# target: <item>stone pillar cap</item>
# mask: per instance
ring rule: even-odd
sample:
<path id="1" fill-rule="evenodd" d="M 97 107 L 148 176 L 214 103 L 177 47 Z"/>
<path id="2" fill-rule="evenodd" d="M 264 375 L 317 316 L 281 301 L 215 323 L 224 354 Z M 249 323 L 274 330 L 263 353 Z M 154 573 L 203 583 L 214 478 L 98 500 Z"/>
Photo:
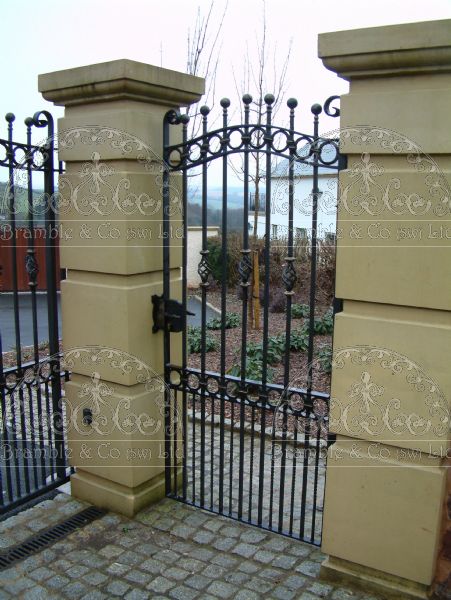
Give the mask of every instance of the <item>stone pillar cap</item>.
<path id="1" fill-rule="evenodd" d="M 171 70 L 127 59 L 111 61 L 38 75 L 38 88 L 46 100 L 50 101 L 57 105 L 70 106 L 98 102 L 106 102 L 126 99 L 149 103 L 164 104 L 170 106 L 185 106 L 197 101 L 203 95 L 205 88 L 205 80 L 201 78 Z"/>
<path id="2" fill-rule="evenodd" d="M 348 80 L 362 77 L 428 73 L 435 72 L 451 72 L 451 19 L 359 29 L 320 34 L 318 40 L 318 55 L 328 69 L 335 72 L 341 77 Z"/>

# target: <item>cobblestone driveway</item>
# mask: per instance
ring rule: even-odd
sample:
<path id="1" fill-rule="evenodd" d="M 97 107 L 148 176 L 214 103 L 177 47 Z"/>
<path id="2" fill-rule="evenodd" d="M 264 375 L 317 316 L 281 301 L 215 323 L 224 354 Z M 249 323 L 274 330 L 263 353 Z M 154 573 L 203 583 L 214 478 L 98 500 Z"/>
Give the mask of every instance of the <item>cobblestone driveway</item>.
<path id="1" fill-rule="evenodd" d="M 305 449 L 299 444 L 295 447 L 290 439 L 286 445 L 285 466 L 282 468 L 282 440 L 271 438 L 271 426 L 267 430 L 267 435 L 261 437 L 259 424 L 254 426 L 254 436 L 250 435 L 248 422 L 243 438 L 242 474 L 240 470 L 240 434 L 237 419 L 234 428 L 230 428 L 230 419 L 224 420 L 229 428 L 224 431 L 222 444 L 220 439 L 219 416 L 214 417 L 216 426 L 212 427 L 210 421 L 206 420 L 202 453 L 201 413 L 195 421 L 190 420 L 187 430 L 187 499 L 197 505 L 219 512 L 220 462 L 220 448 L 223 447 L 223 514 L 237 516 L 238 510 L 239 479 L 243 480 L 243 520 L 256 522 L 259 504 L 260 462 L 260 450 L 263 442 L 264 467 L 262 477 L 262 522 L 266 528 L 277 530 L 280 522 L 282 531 L 291 535 L 319 545 L 321 541 L 322 518 L 326 464 L 323 451 L 316 462 L 316 439 Z M 201 501 L 201 469 L 204 473 L 204 505 Z M 182 495 L 182 481 L 179 477 L 179 495 Z M 279 513 L 281 497 L 283 505 Z"/>
<path id="2" fill-rule="evenodd" d="M 179 600 L 234 598 L 240 600 L 256 600 L 260 598 L 314 600 L 321 598 L 333 600 L 376 600 L 375 596 L 326 584 L 318 580 L 320 564 L 324 557 L 317 548 L 167 499 L 143 511 L 133 520 L 111 513 L 70 535 L 54 545 L 0 573 L 0 598 L 20 598 L 26 600 L 57 598 L 97 600 L 119 597 L 133 600 L 165 598 Z M 34 533 L 81 510 L 85 505 L 64 494 L 59 494 L 54 500 L 46 501 L 0 523 L 0 543 L 3 548 L 22 541 Z"/>

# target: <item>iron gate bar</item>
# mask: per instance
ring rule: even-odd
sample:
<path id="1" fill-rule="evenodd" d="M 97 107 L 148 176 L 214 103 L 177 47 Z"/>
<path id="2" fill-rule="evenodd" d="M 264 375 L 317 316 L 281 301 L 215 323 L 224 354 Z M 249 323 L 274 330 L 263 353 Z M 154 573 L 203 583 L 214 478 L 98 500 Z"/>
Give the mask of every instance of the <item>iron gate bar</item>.
<path id="1" fill-rule="evenodd" d="M 227 135 L 227 110 L 230 105 L 230 100 L 226 98 L 220 101 L 223 111 L 223 136 L 221 140 L 222 160 L 222 219 L 221 238 L 222 242 L 221 247 L 222 268 L 221 287 L 221 335 L 220 346 L 221 350 L 220 367 L 220 386 L 224 393 L 226 392 L 225 373 L 225 361 L 226 339 L 225 327 L 226 321 L 226 301 L 228 269 L 227 258 L 227 151 L 227 146 L 230 141 Z M 219 461 L 219 512 L 223 511 L 224 466 L 224 435 L 225 407 L 223 402 L 220 403 L 220 433 L 219 450 L 220 454 Z"/>
<path id="2" fill-rule="evenodd" d="M 49 340 L 50 368 L 52 372 L 59 373 L 60 369 L 59 360 L 60 351 L 59 346 L 57 290 L 56 273 L 56 240 L 52 233 L 55 229 L 57 221 L 55 202 L 54 179 L 54 124 L 52 115 L 47 111 L 40 111 L 33 116 L 34 125 L 39 128 L 47 127 L 47 138 L 44 148 L 46 153 L 45 160 L 47 167 L 44 172 L 44 186 L 46 202 L 45 225 L 48 236 L 46 247 L 46 269 Z M 56 453 L 56 473 L 52 473 L 52 482 L 55 475 L 59 478 L 65 477 L 64 441 L 58 416 L 60 407 L 61 391 L 61 379 L 59 375 L 51 378 L 54 438 Z"/>
<path id="3" fill-rule="evenodd" d="M 170 275 L 169 252 L 169 172 L 165 169 L 163 170 L 162 193 L 162 210 L 163 242 L 163 290 L 164 300 L 170 297 L 169 279 Z M 164 393 L 164 410 L 165 432 L 165 460 L 166 464 L 165 473 L 165 480 L 166 494 L 171 490 L 171 427 L 171 401 L 170 392 L 167 386 L 165 386 Z M 169 381 L 169 374 L 166 366 L 170 360 L 170 336 L 167 334 L 166 319 L 165 315 L 165 324 L 163 332 L 164 338 L 164 362 L 165 382 Z M 175 111 L 170 111 L 165 115 L 163 133 L 163 143 L 164 147 L 169 144 L 169 122 L 180 123 Z"/>
<path id="4" fill-rule="evenodd" d="M 31 295 L 32 309 L 33 344 L 34 356 L 34 364 L 39 364 L 39 352 L 38 348 L 39 342 L 38 335 L 37 312 L 36 287 L 37 287 L 37 276 L 39 268 L 36 260 L 34 246 L 34 236 L 30 235 L 28 241 L 28 248 L 26 258 L 26 269 L 29 279 L 28 283 Z M 33 231 L 34 227 L 33 210 L 33 196 L 32 187 L 33 183 L 32 179 L 33 165 L 31 153 L 28 151 L 26 165 L 27 172 L 28 212 L 28 225 L 29 231 Z M 27 146 L 32 147 L 31 130 L 33 123 L 33 118 L 26 118 L 25 123 L 27 130 Z M 34 424 L 33 395 L 30 389 L 28 391 L 29 401 L 30 421 Z M 44 470 L 43 459 L 43 436 L 40 436 L 41 462 L 41 486 L 43 483 Z M 35 488 L 38 488 L 38 476 L 37 461 L 33 459 L 33 471 Z M 36 389 L 38 413 L 39 414 L 42 402 L 40 385 Z M 43 419 L 38 416 L 39 422 Z"/>
<path id="5" fill-rule="evenodd" d="M 11 242 L 11 263 L 13 283 L 14 323 L 15 328 L 16 360 L 18 372 L 18 376 L 22 377 L 21 358 L 21 349 L 20 326 L 17 273 L 17 254 L 16 233 L 15 210 L 14 160 L 13 147 L 13 124 L 15 117 L 12 113 L 8 113 L 5 117 L 8 124 L 8 148 L 7 152 L 8 166 L 9 217 L 12 236 Z M 11 412 L 13 427 L 13 444 L 15 455 L 18 450 L 16 435 L 16 416 L 14 402 L 11 405 Z M 19 497 L 21 494 L 20 471 L 18 462 L 15 463 L 16 483 Z M 21 390 L 19 390 L 19 398 L 21 407 L 23 403 L 23 398 Z"/>
<path id="6" fill-rule="evenodd" d="M 247 331 L 249 278 L 251 271 L 248 222 L 249 216 L 248 210 L 249 202 L 249 114 L 252 97 L 247 94 L 242 97 L 244 108 L 244 133 L 243 137 L 244 145 L 244 165 L 243 198 L 244 203 L 243 212 L 243 248 L 241 251 L 242 257 L 238 267 L 239 273 L 241 279 L 240 284 L 243 298 L 241 319 L 242 327 L 241 346 L 245 349 Z M 238 519 L 242 518 L 243 512 L 244 461 L 244 434 L 245 412 L 244 396 L 242 396 L 240 406 L 239 472 L 240 472 L 239 482 L 238 503 Z M 245 376 L 246 370 L 246 354 L 243 350 L 241 353 L 241 390 L 244 389 Z"/>
<path id="7" fill-rule="evenodd" d="M 240 403 L 242 397 L 248 398 L 249 394 L 249 389 L 255 389 L 261 386 L 261 382 L 247 378 L 243 382 L 241 377 L 232 375 L 227 373 L 224 378 L 226 383 L 225 392 L 222 392 L 219 384 L 221 380 L 221 376 L 217 372 L 189 367 L 186 370 L 186 377 L 183 377 L 183 371 L 182 367 L 171 363 L 168 366 L 169 373 L 173 375 L 168 383 L 169 388 L 180 391 L 183 389 L 189 394 L 202 394 L 202 388 L 204 389 L 204 393 L 209 399 L 218 400 L 224 399 L 229 402 Z M 328 401 L 330 397 L 328 393 L 316 391 L 311 391 L 310 398 L 305 388 L 290 387 L 289 394 L 299 395 L 303 402 L 303 407 L 313 411 L 315 400 Z M 283 384 L 271 383 L 267 382 L 267 388 L 268 392 L 275 391 L 281 396 L 285 390 Z M 217 391 L 213 391 L 202 385 L 201 380 L 203 374 L 207 380 L 215 380 L 217 383 Z M 261 400 L 262 394 L 258 393 L 259 400 L 253 403 L 255 407 L 263 408 L 265 405 L 268 410 L 273 411 L 274 405 L 265 402 Z M 195 376 L 199 383 L 198 387 L 189 386 L 189 375 Z M 233 384 L 235 395 L 232 394 L 227 383 Z M 181 383 L 182 377 L 185 381 L 185 385 Z M 301 415 L 302 410 L 296 411 Z M 244 388 L 240 386 L 244 384 Z"/>
<path id="8" fill-rule="evenodd" d="M 287 102 L 290 112 L 290 130 L 291 134 L 289 140 L 290 155 L 288 171 L 288 202 L 289 206 L 288 219 L 288 241 L 286 263 L 282 274 L 282 278 L 286 288 L 285 292 L 286 300 L 285 348 L 284 388 L 285 394 L 288 388 L 290 379 L 290 351 L 291 329 L 291 318 L 287 317 L 291 314 L 293 290 L 296 281 L 296 274 L 293 263 L 294 259 L 293 238 L 294 175 L 294 155 L 295 147 L 292 133 L 294 130 L 294 110 L 297 105 L 297 100 L 291 97 Z M 288 412 L 284 404 L 283 413 L 282 434 L 283 436 L 280 481 L 279 486 L 279 514 L 278 531 L 281 532 L 283 525 L 283 502 L 285 486 L 286 447 L 288 423 Z M 294 477 L 292 477 L 292 488 L 290 513 L 292 514 L 294 507 Z"/>
<path id="9" fill-rule="evenodd" d="M 272 124 L 273 95 L 265 96 L 266 123 L 251 124 L 249 120 L 252 97 L 244 95 L 244 124 L 232 126 L 228 124 L 229 99 L 222 100 L 222 127 L 209 132 L 207 120 L 209 108 L 202 106 L 202 135 L 187 140 L 187 118 L 171 110 L 164 120 L 163 237 L 164 298 L 170 298 L 169 257 L 169 207 L 170 173 L 182 172 L 182 206 L 184 233 L 182 276 L 182 304 L 186 309 L 186 251 L 188 170 L 201 167 L 202 189 L 201 195 L 202 246 L 199 270 L 201 293 L 200 370 L 187 366 L 186 327 L 183 331 L 182 366 L 171 363 L 170 334 L 165 326 L 165 420 L 167 435 L 166 444 L 166 493 L 183 501 L 319 545 L 318 502 L 325 463 L 319 459 L 327 441 L 329 394 L 313 391 L 313 371 L 319 186 L 318 179 L 320 166 L 338 170 L 344 166 L 338 150 L 338 140 L 319 137 L 320 105 L 311 106 L 314 117 L 313 136 L 294 131 L 295 99 L 289 99 L 290 121 L 288 130 Z M 292 296 L 297 277 L 294 265 L 294 164 L 304 164 L 312 169 L 312 237 L 310 255 L 310 299 L 306 388 L 290 387 L 290 356 Z M 283 385 L 268 382 L 270 260 L 271 238 L 271 157 L 288 158 L 288 236 L 282 276 L 286 299 L 285 338 Z M 249 302 L 249 281 L 252 270 L 248 233 L 250 160 L 251 153 L 264 154 L 266 173 L 264 264 L 265 269 L 261 382 L 248 379 L 246 350 Z M 235 377 L 226 372 L 226 331 L 228 259 L 227 232 L 228 183 L 227 160 L 235 153 L 243 154 L 243 227 L 241 257 L 238 264 L 239 282 L 242 292 L 240 374 Z M 219 372 L 206 370 L 206 304 L 211 271 L 207 241 L 208 163 L 217 158 L 222 159 L 222 238 L 220 247 L 221 263 L 221 312 Z M 182 491 L 178 485 L 177 432 L 169 426 L 176 422 L 178 393 L 182 393 Z M 169 145 L 169 125 L 183 123 L 183 140 L 181 144 Z M 324 113 L 330 116 L 339 116 L 339 110 L 330 104 L 338 97 L 330 97 L 324 105 Z M 280 472 L 276 474 L 276 441 L 281 443 Z M 276 439 L 275 419 L 279 412 L 282 418 L 281 435 Z M 230 435 L 226 434 L 225 407 L 230 413 Z M 250 431 L 245 435 L 246 411 L 251 411 Z M 187 429 L 188 400 L 191 404 L 192 425 Z M 215 415 L 219 410 L 219 439 L 216 439 Z M 235 447 L 239 449 L 238 471 L 234 467 Z M 241 143 L 230 140 L 235 133 L 241 134 Z M 210 435 L 206 440 L 208 402 Z M 263 511 L 264 500 L 269 502 L 269 516 Z M 237 475 L 238 499 L 234 497 L 234 486 Z M 250 445 L 250 455 L 245 459 L 246 443 Z M 265 462 L 268 461 L 269 476 L 266 480 Z M 266 425 L 270 414 L 273 420 L 271 428 Z M 277 136 L 285 138 L 285 142 L 276 144 Z M 254 470 L 258 476 L 257 489 L 254 484 Z M 260 420 L 258 433 L 256 427 L 257 410 Z M 301 480 L 295 476 L 300 467 L 302 471 Z M 303 450 L 303 460 L 298 458 L 298 449 Z M 245 494 L 249 505 L 244 511 Z M 288 440 L 289 423 L 293 430 Z M 228 447 L 226 472 L 226 442 Z M 207 471 L 206 459 L 211 462 Z M 245 480 L 250 490 L 245 490 Z"/>
<path id="10" fill-rule="evenodd" d="M 204 270 L 205 278 L 201 296 L 202 300 L 201 317 L 202 336 L 201 343 L 201 361 L 202 381 L 204 381 L 206 364 L 205 362 L 206 350 L 206 297 L 210 270 L 208 260 L 207 235 L 207 193 L 208 177 L 207 166 L 204 162 L 202 166 L 202 251 L 203 249 L 202 259 L 204 259 Z M 205 485 L 205 465 L 204 461 L 205 451 L 205 400 L 204 396 L 205 392 L 204 387 L 202 387 L 201 408 L 202 416 L 200 436 L 201 452 L 200 494 L 200 501 L 202 506 L 204 505 Z M 201 112 L 203 133 L 205 134 L 207 130 L 207 119 L 209 112 L 208 107 L 204 106 Z M 204 145 L 201 149 L 201 155 L 207 151 Z M 193 447 L 193 457 L 195 455 Z"/>
<path id="11" fill-rule="evenodd" d="M 185 415 L 187 415 L 187 394 L 185 390 L 182 393 L 182 433 L 183 437 L 182 443 L 182 497 L 186 501 L 187 475 L 187 452 L 186 445 L 183 440 L 186 440 L 187 432 L 187 425 Z M 188 181 L 187 169 L 182 169 L 182 213 L 181 215 L 183 223 L 183 240 L 188 240 L 187 211 Z M 184 315 L 187 313 L 187 278 L 186 269 L 182 268 L 182 303 Z M 185 373 L 187 366 L 187 332 L 185 326 L 182 332 L 182 364 Z M 183 135 L 182 140 L 185 145 L 187 142 L 188 136 L 187 132 L 188 120 L 183 114 L 181 117 Z M 187 243 L 182 243 L 182 264 L 187 265 Z"/>
<path id="12" fill-rule="evenodd" d="M 264 139 L 265 144 L 266 174 L 265 221 L 265 242 L 264 251 L 265 273 L 264 294 L 265 300 L 264 304 L 263 327 L 263 345 L 261 399 L 264 406 L 260 417 L 262 421 L 260 437 L 259 480 L 258 497 L 258 514 L 257 521 L 258 525 L 262 525 L 263 504 L 264 465 L 265 461 L 265 435 L 266 415 L 267 383 L 268 327 L 268 313 L 270 258 L 271 206 L 271 177 L 269 176 L 271 169 L 271 114 L 272 110 L 271 106 L 274 101 L 274 96 L 267 94 L 264 99 L 266 106 L 266 125 Z M 270 494 L 270 503 L 272 500 L 272 488 Z M 273 481 L 273 473 L 271 469 L 271 481 Z M 246 351 L 243 347 L 242 352 Z"/>

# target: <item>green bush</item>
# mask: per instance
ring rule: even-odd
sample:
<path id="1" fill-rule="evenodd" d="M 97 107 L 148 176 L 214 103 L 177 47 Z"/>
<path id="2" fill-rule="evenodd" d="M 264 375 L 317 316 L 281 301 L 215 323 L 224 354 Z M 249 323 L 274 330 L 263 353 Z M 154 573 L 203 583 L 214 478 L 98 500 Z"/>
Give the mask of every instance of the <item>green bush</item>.
<path id="1" fill-rule="evenodd" d="M 207 258 L 213 279 L 217 281 L 221 281 L 222 277 L 222 267 L 221 244 L 220 239 L 216 237 L 211 238 L 207 239 L 207 247 L 208 253 Z"/>
<path id="2" fill-rule="evenodd" d="M 228 286 L 235 286 L 239 281 L 237 266 L 241 257 L 241 253 L 242 243 L 239 236 L 230 233 L 227 237 L 227 252 L 225 261 L 223 260 L 222 251 L 222 237 L 213 237 L 207 238 L 207 248 L 208 252 L 207 259 L 211 272 L 211 279 L 219 283 L 222 282 L 224 267 L 226 270 L 226 281 Z"/>
<path id="3" fill-rule="evenodd" d="M 308 347 L 309 338 L 308 333 L 308 329 L 303 328 L 296 330 L 291 332 L 290 343 L 290 350 L 298 352 L 303 352 L 307 351 Z"/>
<path id="4" fill-rule="evenodd" d="M 225 319 L 225 329 L 235 328 L 239 326 L 241 322 L 240 316 L 236 313 L 227 313 Z M 219 330 L 222 326 L 222 322 L 221 317 L 217 317 L 209 320 L 206 325 L 208 329 L 215 330 Z"/>
<path id="5" fill-rule="evenodd" d="M 188 353 L 200 353 L 202 349 L 202 332 L 201 327 L 193 327 L 189 326 L 187 332 L 187 337 Z M 205 351 L 208 352 L 217 350 L 219 346 L 218 340 L 212 335 L 207 332 L 206 334 L 205 347 Z"/>
<path id="6" fill-rule="evenodd" d="M 262 381 L 263 362 L 260 358 L 253 356 L 248 355 L 246 365 L 246 379 L 257 381 Z M 228 373 L 233 376 L 237 377 L 241 377 L 241 364 L 235 364 L 229 369 Z M 274 378 L 274 370 L 267 366 L 267 382 L 272 382 Z"/>
<path id="7" fill-rule="evenodd" d="M 308 317 L 309 315 L 310 307 L 306 304 L 300 304 L 294 303 L 291 308 L 291 312 L 292 318 L 299 318 Z"/>
<path id="8" fill-rule="evenodd" d="M 276 365 L 281 362 L 285 349 L 285 343 L 284 336 L 273 336 L 268 338 L 267 353 L 267 362 L 272 365 Z M 248 357 L 256 360 L 263 361 L 263 343 L 252 342 L 248 344 L 246 353 Z"/>
<path id="9" fill-rule="evenodd" d="M 332 369 L 332 349 L 331 345 L 324 345 L 318 350 L 317 355 L 320 366 L 322 371 L 326 373 L 331 373 Z"/>
<path id="10" fill-rule="evenodd" d="M 333 331 L 334 321 L 333 314 L 332 310 L 328 310 L 322 317 L 315 318 L 314 323 L 314 333 L 322 335 L 331 334 Z"/>

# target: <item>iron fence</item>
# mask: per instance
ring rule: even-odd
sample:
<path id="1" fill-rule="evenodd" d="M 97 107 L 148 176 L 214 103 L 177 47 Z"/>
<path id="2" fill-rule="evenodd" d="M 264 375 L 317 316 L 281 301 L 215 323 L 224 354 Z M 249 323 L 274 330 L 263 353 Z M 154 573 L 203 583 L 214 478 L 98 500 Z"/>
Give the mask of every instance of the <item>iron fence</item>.
<path id="1" fill-rule="evenodd" d="M 5 512 L 67 481 L 69 476 L 66 458 L 64 431 L 64 414 L 62 404 L 62 381 L 69 378 L 69 372 L 61 370 L 58 316 L 58 293 L 59 273 L 57 228 L 58 220 L 54 181 L 55 172 L 63 170 L 61 163 L 55 169 L 54 125 L 52 117 L 48 112 L 42 111 L 25 120 L 27 138 L 25 143 L 13 141 L 13 126 L 15 115 L 7 113 L 8 134 L 6 139 L 0 139 L 0 171 L 5 170 L 6 178 L 2 185 L 0 235 L 8 241 L 8 252 L 4 247 L 0 259 L 3 268 L 8 268 L 11 281 L 11 291 L 0 294 L 2 312 L 0 326 L 0 391 L 1 411 L 0 434 L 0 514 Z M 37 225 L 45 234 L 44 262 L 38 263 L 35 236 Z M 32 131 L 45 130 L 45 140 L 39 144 L 32 144 Z M 28 280 L 28 293 L 21 292 L 20 276 L 25 269 Z M 37 194 L 34 180 L 37 176 L 41 178 L 42 189 Z M 38 278 L 41 286 L 46 291 L 38 291 Z M 21 255 L 25 264 L 19 262 Z"/>

